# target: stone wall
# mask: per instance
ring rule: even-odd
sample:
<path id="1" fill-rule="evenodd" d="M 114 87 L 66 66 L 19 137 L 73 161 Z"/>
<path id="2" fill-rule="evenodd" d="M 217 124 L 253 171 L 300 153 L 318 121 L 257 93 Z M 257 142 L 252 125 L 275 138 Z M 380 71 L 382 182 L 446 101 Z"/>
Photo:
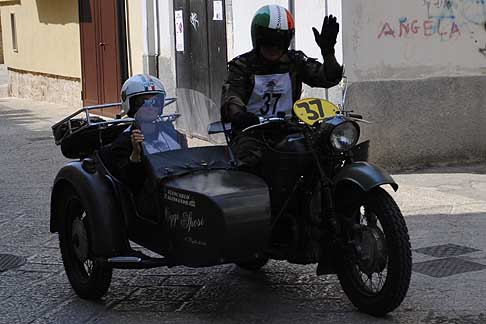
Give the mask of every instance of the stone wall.
<path id="1" fill-rule="evenodd" d="M 25 98 L 35 100 L 68 105 L 75 107 L 82 107 L 81 93 L 82 87 L 80 80 L 76 78 L 69 78 L 46 74 L 42 74 L 17 70 L 9 68 L 9 95 L 13 97 Z"/>
<path id="2" fill-rule="evenodd" d="M 486 77 L 480 76 L 472 77 L 441 77 L 418 80 L 374 81 L 352 83 L 348 91 L 347 108 L 361 114 L 374 124 L 361 124 L 362 138 L 371 140 L 370 153 L 370 161 L 392 169 L 404 169 L 444 163 L 485 161 L 486 157 L 486 90 Z"/>

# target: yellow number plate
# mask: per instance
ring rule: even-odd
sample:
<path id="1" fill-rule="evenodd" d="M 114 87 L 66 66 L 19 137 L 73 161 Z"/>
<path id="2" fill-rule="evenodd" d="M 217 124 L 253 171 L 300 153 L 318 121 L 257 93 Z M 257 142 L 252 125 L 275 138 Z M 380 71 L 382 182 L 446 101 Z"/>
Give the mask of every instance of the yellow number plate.
<path id="1" fill-rule="evenodd" d="M 330 117 L 337 115 L 340 111 L 338 107 L 332 103 L 328 101 L 323 99 L 311 98 L 307 98 L 296 101 L 293 106 L 293 110 L 296 116 L 302 121 L 307 124 L 312 126 L 315 122 Z"/>

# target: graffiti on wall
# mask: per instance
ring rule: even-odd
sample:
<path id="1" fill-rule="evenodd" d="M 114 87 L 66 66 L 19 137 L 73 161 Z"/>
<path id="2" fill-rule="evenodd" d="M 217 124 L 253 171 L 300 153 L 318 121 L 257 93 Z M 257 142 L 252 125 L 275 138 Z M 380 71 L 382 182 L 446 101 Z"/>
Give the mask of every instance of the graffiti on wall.
<path id="1" fill-rule="evenodd" d="M 381 25 L 377 35 L 377 39 L 411 39 L 415 38 L 430 39 L 438 39 L 441 41 L 451 41 L 468 36 L 478 46 L 485 44 L 484 48 L 479 48 L 479 52 L 486 57 L 486 0 L 416 0 L 424 13 L 422 17 L 401 17 L 395 21 L 386 21 Z"/>

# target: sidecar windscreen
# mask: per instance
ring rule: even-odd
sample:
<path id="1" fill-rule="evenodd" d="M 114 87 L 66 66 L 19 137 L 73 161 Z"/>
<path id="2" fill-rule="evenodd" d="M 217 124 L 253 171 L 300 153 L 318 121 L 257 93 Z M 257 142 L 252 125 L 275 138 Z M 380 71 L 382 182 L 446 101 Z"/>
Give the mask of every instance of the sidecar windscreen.
<path id="1" fill-rule="evenodd" d="M 135 115 L 136 125 L 141 131 L 144 136 L 144 143 L 143 141 L 144 153 L 147 155 L 174 150 L 178 150 L 185 147 L 185 136 L 175 129 L 174 122 L 179 115 L 174 113 L 172 114 L 164 114 L 164 101 L 165 97 L 163 94 L 159 94 L 150 98 L 146 99 Z"/>
<path id="2" fill-rule="evenodd" d="M 176 98 L 176 104 L 164 106 L 165 99 L 163 94 L 159 94 L 149 98 L 145 98 L 143 103 L 137 111 L 135 115 L 136 125 L 141 131 L 144 136 L 143 148 L 146 155 L 158 154 L 158 153 L 194 147 L 207 146 L 224 143 L 224 138 L 208 134 L 208 125 L 212 123 L 220 120 L 220 116 L 219 107 L 209 98 L 205 95 L 197 91 L 190 89 L 177 89 L 168 95 Z"/>
<path id="3" fill-rule="evenodd" d="M 138 109 L 135 115 L 136 125 L 141 131 L 144 136 L 143 147 L 144 155 L 153 174 L 158 178 L 200 169 L 222 169 L 230 167 L 230 159 L 226 146 L 214 146 L 221 143 L 221 139 L 215 140 L 214 135 L 208 136 L 208 124 L 220 120 L 219 108 L 213 101 L 203 94 L 194 90 L 186 89 L 175 89 L 176 104 L 164 106 L 163 96 L 155 96 L 145 100 L 144 104 Z"/>

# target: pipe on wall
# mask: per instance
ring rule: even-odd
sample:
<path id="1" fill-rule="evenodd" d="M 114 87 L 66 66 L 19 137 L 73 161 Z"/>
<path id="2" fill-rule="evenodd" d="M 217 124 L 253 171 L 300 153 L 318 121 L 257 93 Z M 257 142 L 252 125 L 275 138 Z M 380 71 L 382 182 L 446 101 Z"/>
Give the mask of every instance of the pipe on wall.
<path id="1" fill-rule="evenodd" d="M 144 51 L 143 64 L 144 72 L 151 75 L 158 76 L 158 58 L 160 51 L 160 46 L 158 28 L 159 24 L 158 5 L 158 0 L 141 0 L 144 2 L 142 7 L 143 19 L 144 47 Z"/>

